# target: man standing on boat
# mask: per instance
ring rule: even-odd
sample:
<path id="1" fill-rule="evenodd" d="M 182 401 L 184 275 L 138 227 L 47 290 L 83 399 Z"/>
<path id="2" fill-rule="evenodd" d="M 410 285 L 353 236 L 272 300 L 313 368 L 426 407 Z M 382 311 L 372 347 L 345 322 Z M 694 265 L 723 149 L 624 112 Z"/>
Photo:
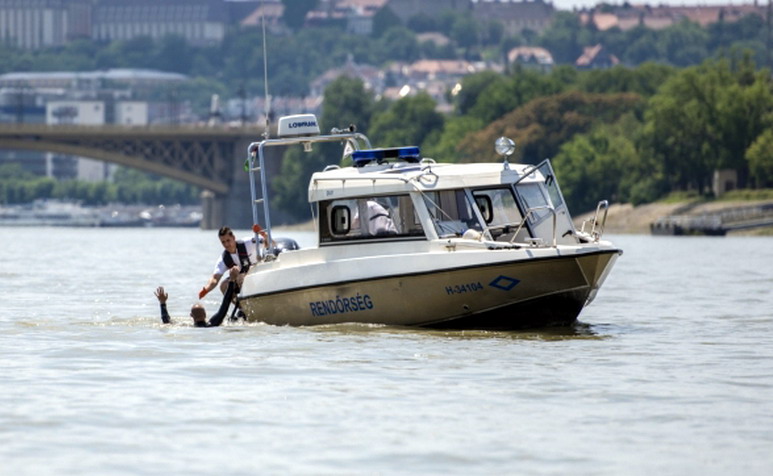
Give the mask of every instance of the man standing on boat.
<path id="1" fill-rule="evenodd" d="M 216 265 L 212 276 L 199 293 L 199 298 L 202 299 L 208 293 L 215 288 L 226 271 L 235 266 L 238 267 L 239 271 L 236 281 L 236 290 L 237 292 L 243 281 L 244 276 L 252 265 L 257 264 L 258 254 L 258 246 L 254 237 L 243 240 L 236 240 L 233 231 L 228 227 L 222 227 L 218 232 L 219 238 L 224 250 Z M 221 285 L 221 291 L 225 293 L 231 278 L 226 278 Z M 260 242 L 261 244 L 265 241 L 261 234 Z"/>
<path id="2" fill-rule="evenodd" d="M 195 327 L 216 327 L 221 325 L 228 311 L 235 289 L 237 277 L 239 273 L 239 268 L 235 266 L 229 269 L 229 278 L 219 310 L 207 321 L 205 308 L 199 303 L 194 304 L 191 308 L 190 315 L 193 319 Z M 161 317 L 162 323 L 167 324 L 171 324 L 171 319 L 166 306 L 168 295 L 164 290 L 163 286 L 159 286 L 155 292 L 155 295 L 160 303 Z"/>

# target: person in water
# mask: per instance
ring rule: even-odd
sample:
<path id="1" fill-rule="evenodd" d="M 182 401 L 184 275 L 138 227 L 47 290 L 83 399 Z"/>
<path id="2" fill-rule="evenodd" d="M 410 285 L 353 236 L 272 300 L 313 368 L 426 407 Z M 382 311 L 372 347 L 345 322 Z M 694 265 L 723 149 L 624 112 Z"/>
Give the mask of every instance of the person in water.
<path id="1" fill-rule="evenodd" d="M 236 265 L 229 269 L 229 280 L 219 309 L 207 322 L 206 312 L 205 308 L 199 303 L 194 304 L 191 308 L 190 315 L 193 319 L 195 327 L 216 327 L 221 325 L 227 314 L 234 293 L 236 278 L 239 273 L 239 269 Z M 163 287 L 159 286 L 155 291 L 155 295 L 160 303 L 161 317 L 162 323 L 167 324 L 171 324 L 171 319 L 167 309 L 166 303 L 168 296 Z"/>

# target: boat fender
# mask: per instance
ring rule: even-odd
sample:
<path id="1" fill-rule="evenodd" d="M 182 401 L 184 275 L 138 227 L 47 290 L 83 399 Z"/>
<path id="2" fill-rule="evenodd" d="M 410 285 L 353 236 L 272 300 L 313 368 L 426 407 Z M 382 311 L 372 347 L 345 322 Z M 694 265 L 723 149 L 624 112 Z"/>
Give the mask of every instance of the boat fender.
<path id="1" fill-rule="evenodd" d="M 476 230 L 472 229 L 468 229 L 463 233 L 462 238 L 464 239 L 477 241 L 481 241 L 482 235 L 483 237 L 482 233 L 481 233 Z"/>

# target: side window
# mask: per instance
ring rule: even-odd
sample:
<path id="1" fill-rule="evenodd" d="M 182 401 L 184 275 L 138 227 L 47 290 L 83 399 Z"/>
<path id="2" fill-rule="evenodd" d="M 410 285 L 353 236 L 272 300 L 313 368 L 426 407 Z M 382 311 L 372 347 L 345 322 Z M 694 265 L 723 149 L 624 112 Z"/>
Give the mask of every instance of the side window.
<path id="1" fill-rule="evenodd" d="M 332 207 L 331 230 L 334 235 L 345 235 L 350 232 L 351 216 L 349 208 L 342 205 L 337 205 Z"/>
<path id="2" fill-rule="evenodd" d="M 545 178 L 545 185 L 554 209 L 560 208 L 564 202 L 562 194 L 551 165 L 549 161 L 546 161 L 540 165 L 539 170 Z"/>
<path id="3" fill-rule="evenodd" d="M 482 228 L 473 210 L 473 206 L 468 200 L 463 190 L 445 190 L 437 192 L 429 192 L 424 194 L 424 199 L 439 237 L 443 238 L 448 237 L 460 236 L 468 229 L 474 229 L 481 232 Z"/>
<path id="4" fill-rule="evenodd" d="M 496 226 L 511 225 L 518 225 L 521 221 L 521 214 L 518 208 L 511 187 L 503 188 L 476 190 L 473 191 L 473 195 L 478 206 L 488 225 Z M 480 203 L 483 203 L 483 208 Z"/>
<path id="5" fill-rule="evenodd" d="M 411 198 L 408 194 L 402 195 L 365 197 L 353 199 L 320 202 L 320 244 L 347 241 L 378 239 L 407 238 L 424 237 L 424 231 L 416 216 Z"/>
<path id="6" fill-rule="evenodd" d="M 536 223 L 542 221 L 550 212 L 545 207 L 549 206 L 547 198 L 543 192 L 539 183 L 523 183 L 516 186 L 517 192 L 524 205 L 524 211 L 528 214 L 529 209 L 533 209 L 530 220 L 531 223 Z"/>
<path id="7" fill-rule="evenodd" d="M 518 229 L 522 221 L 522 216 L 517 204 L 511 187 L 501 188 L 489 189 L 479 189 L 473 191 L 473 195 L 481 213 L 486 221 L 487 228 L 494 240 L 502 241 L 506 241 L 510 240 Z"/>
<path id="8" fill-rule="evenodd" d="M 476 204 L 482 215 L 486 224 L 491 224 L 494 217 L 491 198 L 487 195 L 483 194 L 476 194 L 474 196 Z"/>

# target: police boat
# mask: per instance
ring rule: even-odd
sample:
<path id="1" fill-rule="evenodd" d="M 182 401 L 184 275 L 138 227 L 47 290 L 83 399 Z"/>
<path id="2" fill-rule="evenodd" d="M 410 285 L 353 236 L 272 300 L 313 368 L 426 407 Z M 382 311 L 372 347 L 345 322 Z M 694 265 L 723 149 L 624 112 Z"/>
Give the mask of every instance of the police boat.
<path id="1" fill-rule="evenodd" d="M 353 322 L 357 323 L 454 329 L 485 329 L 500 330 L 571 324 L 594 298 L 622 250 L 602 238 L 608 202 L 600 201 L 593 219 L 576 230 L 549 159 L 535 165 L 509 163 L 516 144 L 506 138 L 497 139 L 495 148 L 501 159 L 490 163 L 443 164 L 421 154 L 419 147 L 373 148 L 368 138 L 351 127 L 322 135 L 314 115 L 304 114 L 280 118 L 277 137 L 249 144 L 248 156 L 254 222 L 264 224 L 268 247 L 261 262 L 250 268 L 237 299 L 248 320 L 277 325 L 305 326 Z M 314 154 L 314 145 L 329 142 L 341 144 L 345 166 L 330 166 L 312 176 L 307 190 L 318 240 L 316 247 L 273 253 L 265 161 L 268 147 L 299 146 Z"/>

